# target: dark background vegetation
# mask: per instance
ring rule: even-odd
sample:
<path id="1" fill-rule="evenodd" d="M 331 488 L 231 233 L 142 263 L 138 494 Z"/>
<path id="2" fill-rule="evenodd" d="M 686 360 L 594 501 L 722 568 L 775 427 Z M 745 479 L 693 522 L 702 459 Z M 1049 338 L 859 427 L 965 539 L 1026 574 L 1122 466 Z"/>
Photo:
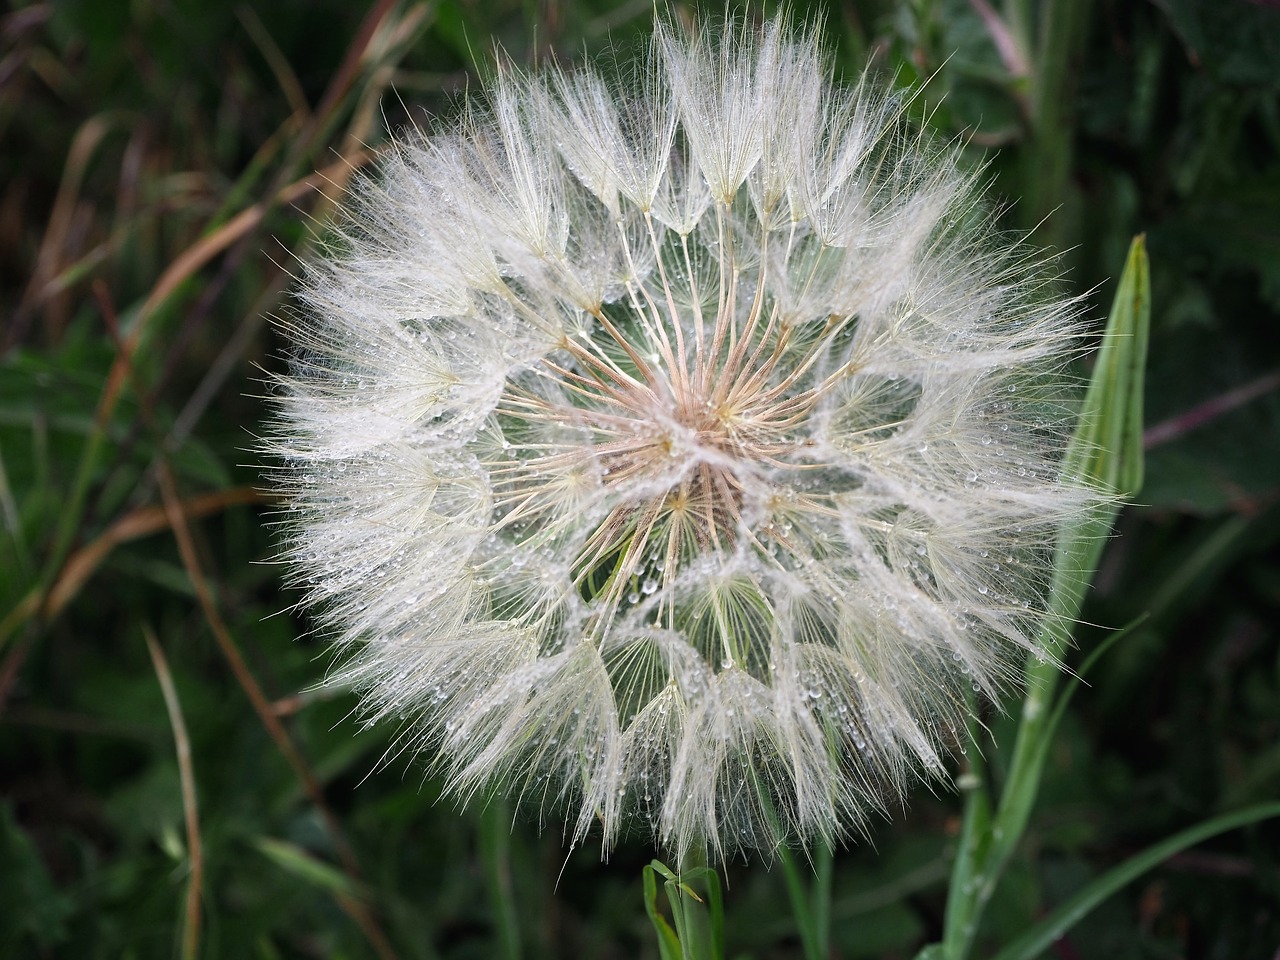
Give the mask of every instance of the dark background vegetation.
<path id="1" fill-rule="evenodd" d="M 629 47 L 650 28 L 651 4 L 600 0 L 449 0 L 370 4 L 325 0 L 70 0 L 17 5 L 0 19 L 0 956 L 144 959 L 179 954 L 196 915 L 201 957 L 508 957 L 511 910 L 528 957 L 656 957 L 638 872 L 654 852 L 632 841 L 601 865 L 596 849 L 565 850 L 558 821 L 456 810 L 408 758 L 383 759 L 395 730 L 359 730 L 350 696 L 314 690 L 328 659 L 281 588 L 252 439 L 266 416 L 256 368 L 278 369 L 283 346 L 267 322 L 351 171 L 409 118 L 445 112 L 501 45 L 520 63 Z M 1147 233 L 1154 285 L 1146 489 L 1122 517 L 1084 616 L 1110 628 L 1149 614 L 1093 671 L 1065 720 L 1023 850 L 989 912 L 982 943 L 998 944 L 1125 855 L 1203 818 L 1280 794 L 1280 561 L 1280 8 L 1241 0 L 833 0 L 792 14 L 823 17 L 829 46 L 846 77 L 870 61 L 890 84 L 929 79 L 918 116 L 988 166 L 1008 225 L 1062 251 L 1066 281 L 1102 319 L 1132 234 Z M 1272 958 L 1280 948 L 1280 831 L 1273 822 L 1228 834 L 1177 856 L 1106 903 L 1052 949 L 1070 958 Z M 905 958 L 939 933 L 958 798 L 921 789 L 905 808 L 836 857 L 833 956 Z M 758 864 L 729 866 L 729 956 L 798 956 L 782 878 Z M 188 824 L 174 730 L 189 749 Z M 1078 631 L 1078 659 L 1104 635 L 1091 625 Z M 1008 749 L 1013 721 L 992 715 L 997 744 Z"/>

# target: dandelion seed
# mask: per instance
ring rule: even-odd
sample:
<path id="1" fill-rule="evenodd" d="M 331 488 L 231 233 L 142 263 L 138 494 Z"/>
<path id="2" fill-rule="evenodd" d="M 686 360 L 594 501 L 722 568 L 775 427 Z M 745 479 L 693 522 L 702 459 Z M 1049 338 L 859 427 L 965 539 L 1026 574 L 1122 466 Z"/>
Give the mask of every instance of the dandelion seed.
<path id="1" fill-rule="evenodd" d="M 527 76 L 509 66 L 455 126 L 400 142 L 377 177 L 359 186 L 329 258 L 310 270 L 299 315 L 284 326 L 298 346 L 270 447 L 289 506 L 285 549 L 296 581 L 346 657 L 338 680 L 361 689 L 368 719 L 404 722 L 404 746 L 428 754 L 462 801 L 492 789 L 567 808 L 575 840 L 601 825 L 606 850 L 631 823 L 681 855 L 833 840 L 857 831 L 919 777 L 940 777 L 972 690 L 993 697 L 1012 686 L 1024 655 L 1043 656 L 1048 551 L 1061 524 L 1098 501 L 1098 493 L 1060 473 L 1061 452 L 1072 425 L 1063 366 L 1082 336 L 1074 305 L 1049 298 L 1044 271 L 1023 248 L 995 248 L 979 188 L 950 153 L 909 132 L 899 97 L 836 85 L 812 34 L 770 20 L 759 34 L 734 26 L 688 38 L 662 23 L 637 85 L 619 90 L 591 70 Z M 1020 602 L 995 597 L 983 557 L 1008 556 L 1000 586 Z M 1009 450 L 1017 471 L 995 468 Z"/>

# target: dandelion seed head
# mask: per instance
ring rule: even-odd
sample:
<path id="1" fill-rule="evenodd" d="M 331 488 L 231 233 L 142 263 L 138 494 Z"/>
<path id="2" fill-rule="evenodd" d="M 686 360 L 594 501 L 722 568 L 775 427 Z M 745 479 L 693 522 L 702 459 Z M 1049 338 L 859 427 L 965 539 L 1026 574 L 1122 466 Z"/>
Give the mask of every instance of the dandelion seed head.
<path id="1" fill-rule="evenodd" d="M 1062 451 L 1072 426 L 1071 385 L 1061 370 L 1082 336 L 1074 304 L 1055 298 L 1036 255 L 992 237 L 991 216 L 952 152 L 910 132 L 900 98 L 862 83 L 837 86 L 813 35 L 772 19 L 758 33 L 735 25 L 690 37 L 659 23 L 646 70 L 624 87 L 588 68 L 529 75 L 508 66 L 453 125 L 402 140 L 353 194 L 328 256 L 309 268 L 296 314 L 284 327 L 298 351 L 280 386 L 272 472 L 289 503 L 284 543 L 294 579 L 344 655 L 336 680 L 359 688 L 369 721 L 400 720 L 403 746 L 426 755 L 461 800 L 495 789 L 567 813 L 575 840 L 598 828 L 606 850 L 629 828 L 648 833 L 680 857 L 695 849 L 720 854 L 847 837 L 919 779 L 942 777 L 974 692 L 995 699 L 1011 687 L 1025 655 L 1043 656 L 1049 552 L 1059 525 L 1097 503 L 1099 493 L 1061 474 Z"/>

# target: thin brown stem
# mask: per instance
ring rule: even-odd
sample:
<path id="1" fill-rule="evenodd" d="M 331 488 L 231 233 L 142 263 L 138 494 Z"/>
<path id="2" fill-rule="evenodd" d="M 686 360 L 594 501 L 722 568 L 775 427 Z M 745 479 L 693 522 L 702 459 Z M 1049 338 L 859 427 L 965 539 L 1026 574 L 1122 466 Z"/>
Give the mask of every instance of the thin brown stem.
<path id="1" fill-rule="evenodd" d="M 1196 429 L 1233 410 L 1280 388 L 1280 370 L 1276 370 L 1237 388 L 1228 391 L 1171 418 L 1154 425 L 1145 432 L 1143 438 L 1144 447 L 1148 450 L 1176 439 L 1183 435 Z"/>
<path id="2" fill-rule="evenodd" d="M 168 519 L 178 545 L 183 564 L 194 589 L 203 614 L 235 678 L 248 697 L 262 724 L 302 784 L 308 796 L 319 811 L 346 873 L 354 880 L 360 879 L 361 873 L 354 851 L 337 817 L 327 803 L 318 780 L 285 728 L 249 667 L 222 616 L 202 568 L 188 522 L 168 463 L 161 460 L 158 471 L 159 485 Z M 339 905 L 360 927 L 381 960 L 394 960 L 396 955 L 369 908 L 348 896 L 337 895 Z"/>

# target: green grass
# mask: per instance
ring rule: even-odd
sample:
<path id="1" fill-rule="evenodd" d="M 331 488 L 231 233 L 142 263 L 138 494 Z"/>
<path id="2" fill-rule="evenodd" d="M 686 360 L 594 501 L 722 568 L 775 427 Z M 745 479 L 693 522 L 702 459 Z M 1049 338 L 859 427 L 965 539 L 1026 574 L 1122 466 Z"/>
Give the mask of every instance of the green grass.
<path id="1" fill-rule="evenodd" d="M 555 814 L 513 820 L 502 806 L 458 812 L 386 728 L 360 729 L 349 696 L 314 690 L 330 661 L 272 565 L 271 512 L 250 447 L 267 414 L 258 379 L 283 361 L 268 319 L 287 300 L 291 274 L 355 168 L 369 163 L 391 129 L 443 112 L 489 64 L 495 42 L 521 63 L 632 47 L 647 31 L 652 6 L 589 0 L 372 4 L 69 1 L 20 7 L 0 21 L 0 866 L 0 955 L 23 957 L 659 957 L 641 877 L 655 852 L 637 838 L 601 864 L 596 849 L 566 850 Z M 976 932 L 977 956 L 993 955 L 1129 856 L 1213 818 L 1280 797 L 1280 336 L 1280 11 L 1252 3 L 989 0 L 999 24 L 965 0 L 856 0 L 794 12 L 823 15 L 828 43 L 846 78 L 870 61 L 888 84 L 927 78 L 916 119 L 967 143 L 966 159 L 988 166 L 1007 224 L 1063 251 L 1064 285 L 1084 293 L 1100 330 L 1133 235 L 1146 232 L 1152 283 L 1145 487 L 1106 548 L 1067 662 L 1076 667 L 1117 628 L 1146 617 L 1093 664 L 1058 725 L 1028 824 Z M 1269 956 L 1280 941 L 1280 827 L 1273 821 L 1217 835 L 1161 861 L 1085 915 L 1047 955 L 1120 958 Z M 947 884 L 961 834 L 962 797 L 921 790 L 866 838 L 836 852 L 830 870 L 830 956 L 903 959 L 945 935 Z M 798 956 L 821 935 L 796 925 L 809 865 L 730 864 L 723 875 L 726 955 L 764 960 Z M 1017 718 L 985 712 L 987 777 L 1008 777 Z"/>

